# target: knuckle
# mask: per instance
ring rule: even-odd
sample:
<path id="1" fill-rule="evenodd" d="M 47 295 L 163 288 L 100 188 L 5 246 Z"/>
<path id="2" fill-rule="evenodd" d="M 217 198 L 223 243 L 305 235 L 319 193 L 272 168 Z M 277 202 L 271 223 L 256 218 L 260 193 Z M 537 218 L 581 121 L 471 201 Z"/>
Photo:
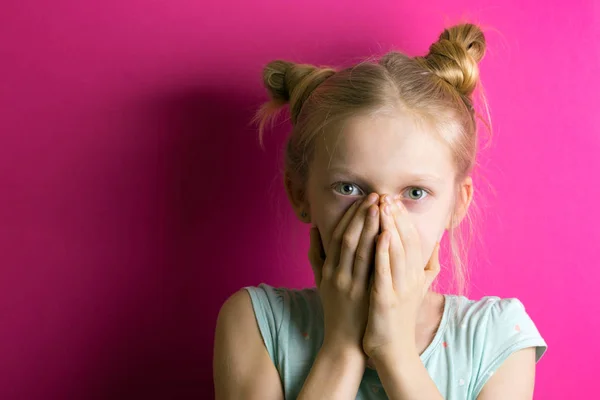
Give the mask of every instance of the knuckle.
<path id="1" fill-rule="evenodd" d="M 362 286 L 358 285 L 354 285 L 350 291 L 349 294 L 349 299 L 352 301 L 358 301 L 362 299 L 364 297 L 365 291 Z"/>
<path id="2" fill-rule="evenodd" d="M 356 240 L 351 233 L 348 232 L 343 235 L 342 240 L 342 248 L 349 250 L 356 248 Z"/>
<path id="3" fill-rule="evenodd" d="M 337 275 L 333 280 L 333 286 L 339 290 L 343 290 L 347 289 L 350 283 L 351 282 L 350 277 L 346 276 L 346 274 L 337 274 Z"/>
<path id="4" fill-rule="evenodd" d="M 389 273 L 390 272 L 388 267 L 386 266 L 381 266 L 379 269 L 378 273 L 382 276 L 386 277 Z"/>
<path id="5" fill-rule="evenodd" d="M 340 229 L 337 229 L 333 232 L 332 236 L 332 240 L 337 243 L 340 243 L 343 235 L 341 230 Z"/>
<path id="6" fill-rule="evenodd" d="M 356 263 L 360 264 L 364 264 L 368 262 L 369 258 L 369 256 L 367 252 L 363 249 L 357 251 L 355 257 L 355 259 Z"/>

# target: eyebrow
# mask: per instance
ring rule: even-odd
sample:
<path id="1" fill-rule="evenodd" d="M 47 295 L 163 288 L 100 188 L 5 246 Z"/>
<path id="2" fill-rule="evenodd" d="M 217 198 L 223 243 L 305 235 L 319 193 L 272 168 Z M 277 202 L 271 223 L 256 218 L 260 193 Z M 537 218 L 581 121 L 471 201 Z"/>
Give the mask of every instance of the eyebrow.
<path id="1" fill-rule="evenodd" d="M 438 184 L 444 182 L 441 178 L 435 175 L 426 173 L 409 173 L 411 174 L 402 175 L 400 178 L 405 181 L 413 183 L 425 183 Z M 338 173 L 347 176 L 348 178 L 362 186 L 371 187 L 363 176 L 354 172 L 349 169 L 342 167 L 331 167 L 326 170 L 330 173 Z"/>

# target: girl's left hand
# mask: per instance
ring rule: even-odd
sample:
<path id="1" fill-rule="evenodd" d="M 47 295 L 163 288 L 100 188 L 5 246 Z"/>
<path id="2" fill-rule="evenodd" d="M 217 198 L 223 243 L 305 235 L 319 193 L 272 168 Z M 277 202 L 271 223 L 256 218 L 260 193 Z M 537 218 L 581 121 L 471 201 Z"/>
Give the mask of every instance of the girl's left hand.
<path id="1" fill-rule="evenodd" d="M 371 290 L 368 320 L 363 341 L 363 350 L 375 363 L 384 356 L 394 357 L 406 350 L 416 349 L 416 323 L 421 304 L 431 284 L 440 271 L 438 242 L 426 266 L 422 255 L 420 239 L 417 231 L 410 219 L 410 215 L 400 200 L 396 200 L 387 194 L 380 204 L 381 234 L 376 245 L 374 278 Z"/>

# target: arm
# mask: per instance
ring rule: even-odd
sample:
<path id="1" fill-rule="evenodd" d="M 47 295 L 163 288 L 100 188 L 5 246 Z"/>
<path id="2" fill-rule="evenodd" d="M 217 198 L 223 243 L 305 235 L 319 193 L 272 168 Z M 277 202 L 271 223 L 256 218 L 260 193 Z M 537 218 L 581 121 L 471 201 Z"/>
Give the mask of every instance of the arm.
<path id="1" fill-rule="evenodd" d="M 516 352 L 510 355 L 501 365 L 484 386 L 476 400 L 497 400 L 502 399 L 529 400 L 533 399 L 535 375 L 535 347 L 529 347 Z"/>
<path id="2" fill-rule="evenodd" d="M 240 399 L 280 400 L 284 398 L 280 377 L 264 345 L 254 314 L 250 298 L 246 290 L 240 290 L 230 297 L 221 308 L 217 322 L 213 367 L 214 372 L 215 394 L 217 400 Z M 365 361 L 363 353 L 330 346 L 322 346 L 300 393 L 298 400 L 315 399 L 345 399 L 355 398 L 365 367 Z"/>
<path id="3" fill-rule="evenodd" d="M 356 397 L 361 380 L 365 369 L 366 361 L 364 355 L 360 352 L 344 349 L 338 349 L 332 346 L 323 346 L 320 351 L 299 395 L 298 400 L 321 399 L 353 399 Z"/>
<path id="4" fill-rule="evenodd" d="M 387 394 L 390 399 L 443 399 L 416 352 L 407 352 L 410 356 L 403 358 L 390 359 L 377 365 L 377 370 Z M 524 400 L 533 400 L 535 373 L 535 348 L 531 347 L 516 352 L 508 357 L 485 385 L 476 400 L 501 400 L 505 399 Z"/>
<path id="5" fill-rule="evenodd" d="M 223 305 L 218 316 L 215 337 L 213 368 L 215 391 L 215 399 L 219 400 L 238 399 L 283 400 L 284 396 L 279 375 L 262 341 L 253 311 L 249 294 L 244 290 L 240 290 L 231 296 Z"/>
<path id="6" fill-rule="evenodd" d="M 403 356 L 397 356 L 391 354 L 376 361 L 376 368 L 383 386 L 388 397 L 392 400 L 410 400 L 414 399 L 423 400 L 443 400 L 443 398 L 422 362 L 414 345 L 407 345 L 404 350 L 399 350 L 394 354 L 403 354 Z"/>

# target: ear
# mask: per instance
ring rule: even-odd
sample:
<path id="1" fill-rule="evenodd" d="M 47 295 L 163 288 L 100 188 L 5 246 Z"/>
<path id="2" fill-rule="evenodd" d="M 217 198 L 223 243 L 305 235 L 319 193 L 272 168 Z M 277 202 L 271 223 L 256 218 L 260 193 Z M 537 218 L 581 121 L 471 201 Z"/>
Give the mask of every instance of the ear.
<path id="1" fill-rule="evenodd" d="M 448 223 L 446 229 L 448 230 L 457 227 L 467 214 L 468 210 L 473 199 L 474 188 L 473 181 L 471 176 L 467 176 L 463 181 L 459 183 L 456 198 L 455 207 L 453 211 L 453 217 Z"/>
<path id="2" fill-rule="evenodd" d="M 311 221 L 310 208 L 307 199 L 305 185 L 302 185 L 298 174 L 286 170 L 284 177 L 284 184 L 287 196 L 294 211 L 300 221 L 306 223 L 310 223 Z"/>

